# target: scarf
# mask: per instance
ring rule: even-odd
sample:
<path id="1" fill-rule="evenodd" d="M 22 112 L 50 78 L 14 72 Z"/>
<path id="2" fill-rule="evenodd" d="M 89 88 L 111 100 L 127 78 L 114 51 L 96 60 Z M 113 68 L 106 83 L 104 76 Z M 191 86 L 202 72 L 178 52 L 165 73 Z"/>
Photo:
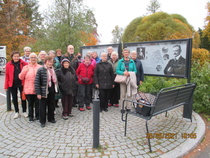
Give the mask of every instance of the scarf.
<path id="1" fill-rule="evenodd" d="M 53 68 L 47 68 L 47 67 L 45 64 L 44 66 L 47 70 L 47 77 L 48 75 L 47 79 L 49 87 L 53 86 L 52 85 L 52 81 L 53 81 L 55 85 L 57 80 L 56 81 L 56 77 L 55 72 Z"/>

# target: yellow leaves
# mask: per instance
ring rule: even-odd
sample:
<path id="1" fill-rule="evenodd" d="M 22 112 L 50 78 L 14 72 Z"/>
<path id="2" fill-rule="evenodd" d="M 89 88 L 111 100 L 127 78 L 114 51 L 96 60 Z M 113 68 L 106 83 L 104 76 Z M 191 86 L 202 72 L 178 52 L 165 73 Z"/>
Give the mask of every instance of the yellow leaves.
<path id="1" fill-rule="evenodd" d="M 192 51 L 192 60 L 191 58 L 192 63 L 198 63 L 202 66 L 205 62 L 210 62 L 210 55 L 209 51 L 205 49 L 201 49 L 199 48 L 197 49 L 193 48 Z"/>
<path id="2" fill-rule="evenodd" d="M 82 32 L 81 31 L 82 41 L 86 46 L 97 45 L 97 44 L 99 41 L 99 39 L 98 39 L 96 34 L 92 33 L 88 33 Z"/>

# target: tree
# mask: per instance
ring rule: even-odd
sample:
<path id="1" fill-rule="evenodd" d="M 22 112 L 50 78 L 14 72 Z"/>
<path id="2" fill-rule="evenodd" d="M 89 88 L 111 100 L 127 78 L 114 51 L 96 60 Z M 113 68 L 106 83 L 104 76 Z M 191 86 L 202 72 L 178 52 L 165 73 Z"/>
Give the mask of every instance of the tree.
<path id="1" fill-rule="evenodd" d="M 19 2 L 11 0 L 3 0 L 5 1 L 0 1 L 0 45 L 4 45 L 7 46 L 7 53 L 9 53 L 14 50 L 19 50 L 19 46 L 25 41 L 30 39 L 31 38 L 27 36 L 29 31 L 28 27 L 30 22 L 26 17 L 25 13 L 21 11 L 24 9 L 24 6 L 19 3 Z"/>
<path id="2" fill-rule="evenodd" d="M 200 48 L 202 48 L 206 49 L 210 51 L 210 2 L 208 2 L 206 7 L 208 12 L 207 17 L 205 19 L 206 25 L 205 23 L 204 30 L 199 29 L 199 33 L 201 38 L 201 43 Z"/>
<path id="3" fill-rule="evenodd" d="M 37 46 L 38 46 L 40 50 L 43 49 L 45 50 L 61 48 L 61 49 L 66 50 L 66 46 L 70 44 L 74 45 L 75 49 L 76 47 L 76 51 L 80 51 L 79 50 L 78 48 L 86 43 L 89 43 L 89 38 L 90 40 L 93 36 L 97 37 L 97 25 L 93 12 L 88 7 L 83 4 L 83 0 L 55 0 L 52 4 L 50 8 L 45 14 L 45 22 L 46 26 L 45 31 L 45 35 L 37 41 L 36 45 Z M 41 45 L 38 45 L 37 43 L 41 43 Z M 85 34 L 87 36 L 82 36 Z M 45 44 L 42 43 L 44 42 Z"/>
<path id="4" fill-rule="evenodd" d="M 30 21 L 29 24 L 28 28 L 29 30 L 29 35 L 33 37 L 35 37 L 35 38 L 40 36 L 39 32 L 42 25 L 43 18 L 38 10 L 39 8 L 38 1 L 36 0 L 20 0 L 20 4 L 24 6 L 24 9 L 21 11 L 25 14 L 25 18 L 29 20 Z"/>
<path id="5" fill-rule="evenodd" d="M 158 12 L 156 11 L 160 11 L 160 2 L 159 4 L 158 0 L 150 0 L 150 4 L 148 5 L 147 6 L 147 10 L 149 14 L 152 14 Z"/>
<path id="6" fill-rule="evenodd" d="M 209 40 L 210 38 L 210 2 L 208 2 L 206 7 L 208 11 L 207 17 L 205 19 L 206 25 L 204 27 L 205 29 L 203 31 L 203 37 L 206 37 L 204 36 L 208 37 Z"/>
<path id="7" fill-rule="evenodd" d="M 164 40 L 177 39 L 190 38 L 194 37 L 195 32 L 193 28 L 190 24 L 188 24 L 186 19 L 182 16 L 177 14 L 170 14 L 172 15 L 163 12 L 159 12 L 143 17 L 139 17 L 138 19 L 134 19 L 127 27 L 123 35 L 123 42 L 136 42 L 145 41 Z M 136 28 L 133 31 L 132 33 L 132 28 Z M 136 26 L 133 25 L 135 24 Z"/>
<path id="8" fill-rule="evenodd" d="M 117 25 L 116 25 L 114 29 L 112 31 L 113 38 L 111 42 L 111 43 L 116 44 L 117 43 L 121 43 L 122 34 L 123 32 L 123 28 L 122 28 Z"/>

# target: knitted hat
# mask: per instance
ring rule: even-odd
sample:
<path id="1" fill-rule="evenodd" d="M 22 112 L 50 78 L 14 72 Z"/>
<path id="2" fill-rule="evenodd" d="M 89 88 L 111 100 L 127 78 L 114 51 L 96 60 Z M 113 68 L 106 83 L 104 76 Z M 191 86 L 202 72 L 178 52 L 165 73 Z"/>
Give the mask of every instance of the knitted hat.
<path id="1" fill-rule="evenodd" d="M 63 65 L 64 62 L 69 62 L 70 65 L 71 62 L 67 59 L 66 58 L 61 61 L 61 65 Z"/>

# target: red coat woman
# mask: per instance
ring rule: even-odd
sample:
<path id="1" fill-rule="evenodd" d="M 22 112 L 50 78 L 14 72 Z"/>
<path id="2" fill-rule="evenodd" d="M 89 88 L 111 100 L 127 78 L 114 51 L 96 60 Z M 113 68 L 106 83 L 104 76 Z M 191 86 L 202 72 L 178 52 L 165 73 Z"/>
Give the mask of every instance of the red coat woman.
<path id="1" fill-rule="evenodd" d="M 23 90 L 23 86 L 24 80 L 21 81 L 18 76 L 24 66 L 28 64 L 21 59 L 20 58 L 20 53 L 17 51 L 13 51 L 11 54 L 11 56 L 12 60 L 6 64 L 5 80 L 4 89 L 7 91 L 9 89 L 12 95 L 12 100 L 15 108 L 15 112 L 14 119 L 18 118 L 19 116 L 18 100 L 17 96 L 18 92 L 19 89 L 21 95 Z M 26 100 L 22 100 L 22 98 L 21 97 L 22 107 L 23 114 L 26 118 L 28 116 L 26 112 Z"/>
<path id="2" fill-rule="evenodd" d="M 91 94 L 93 81 L 94 71 L 94 67 L 91 63 L 91 59 L 89 55 L 86 55 L 84 58 L 84 62 L 80 64 L 76 71 L 76 74 L 78 78 L 78 93 L 79 109 L 80 111 L 84 111 L 84 105 L 86 105 L 86 107 L 89 111 L 91 109 L 90 104 L 92 98 Z"/>

